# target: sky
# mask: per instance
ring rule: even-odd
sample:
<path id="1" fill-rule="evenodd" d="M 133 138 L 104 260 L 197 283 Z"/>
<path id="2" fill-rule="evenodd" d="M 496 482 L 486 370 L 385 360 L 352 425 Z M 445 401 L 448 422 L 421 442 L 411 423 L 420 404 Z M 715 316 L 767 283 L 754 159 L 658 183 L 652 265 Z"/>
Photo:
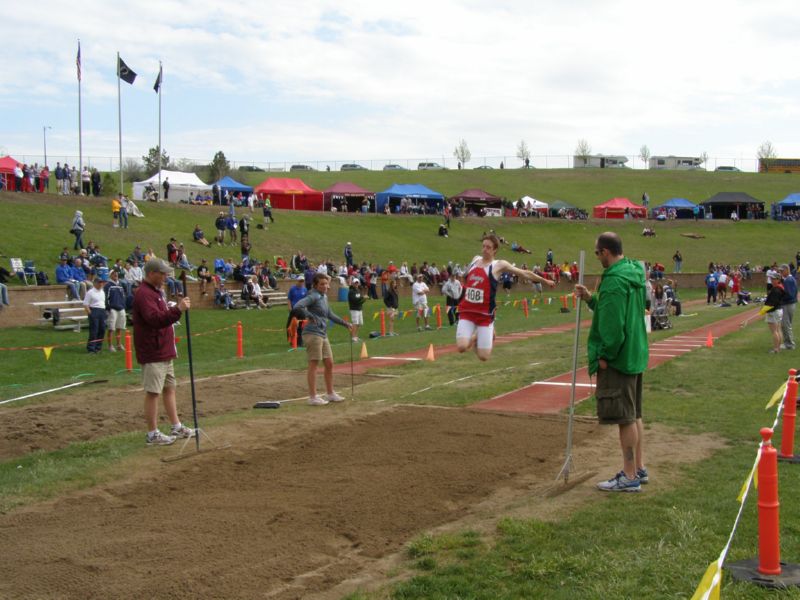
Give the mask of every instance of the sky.
<path id="1" fill-rule="evenodd" d="M 524 139 L 538 166 L 563 166 L 582 138 L 595 153 L 636 156 L 645 144 L 653 155 L 710 156 L 710 166 L 735 163 L 752 170 L 758 146 L 769 139 L 781 157 L 800 157 L 800 72 L 796 65 L 800 19 L 795 2 L 681 1 L 662 3 L 623 1 L 456 0 L 388 2 L 381 0 L 344 2 L 249 0 L 209 1 L 75 0 L 66 11 L 63 2 L 37 0 L 35 14 L 28 10 L 7 11 L 1 19 L 3 82 L 0 86 L 0 106 L 6 115 L 0 134 L 0 153 L 41 161 L 46 134 L 49 162 L 78 155 L 78 88 L 75 59 L 80 38 L 83 155 L 101 167 L 118 163 L 116 52 L 138 76 L 133 85 L 121 82 L 122 156 L 139 158 L 158 143 L 158 97 L 152 86 L 163 63 L 162 142 L 170 157 L 209 162 L 220 149 L 231 162 L 333 164 L 355 161 L 375 169 L 391 161 L 406 165 L 425 160 L 454 163 L 453 149 L 463 138 L 473 155 L 468 167 L 499 162 L 518 167 L 517 148 Z"/>

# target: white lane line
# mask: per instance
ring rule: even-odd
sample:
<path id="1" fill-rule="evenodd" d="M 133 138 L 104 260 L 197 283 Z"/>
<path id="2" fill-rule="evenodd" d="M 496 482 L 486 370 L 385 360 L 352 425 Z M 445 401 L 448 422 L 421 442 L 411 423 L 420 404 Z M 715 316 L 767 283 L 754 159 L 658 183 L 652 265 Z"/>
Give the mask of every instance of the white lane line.
<path id="1" fill-rule="evenodd" d="M 532 385 L 541 385 L 564 386 L 572 386 L 572 383 L 568 382 L 559 382 L 541 381 L 537 381 L 532 383 Z M 596 384 L 584 383 L 575 383 L 576 387 L 589 387 L 594 388 Z"/>

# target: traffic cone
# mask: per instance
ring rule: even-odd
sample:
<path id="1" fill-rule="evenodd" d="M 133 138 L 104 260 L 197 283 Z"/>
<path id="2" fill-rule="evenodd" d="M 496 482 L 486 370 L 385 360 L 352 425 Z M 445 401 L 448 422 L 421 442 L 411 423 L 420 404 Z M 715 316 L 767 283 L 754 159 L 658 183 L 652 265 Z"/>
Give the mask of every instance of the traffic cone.
<path id="1" fill-rule="evenodd" d="M 426 361 L 434 362 L 435 360 L 435 356 L 433 344 L 430 344 L 429 347 L 427 354 L 425 358 Z"/>
<path id="2" fill-rule="evenodd" d="M 711 348 L 713 348 L 714 344 L 712 333 L 709 329 L 706 342 L 706 347 Z"/>
<path id="3" fill-rule="evenodd" d="M 360 355 L 360 359 L 367 359 L 369 358 L 367 350 L 366 343 L 364 342 L 363 341 Z"/>

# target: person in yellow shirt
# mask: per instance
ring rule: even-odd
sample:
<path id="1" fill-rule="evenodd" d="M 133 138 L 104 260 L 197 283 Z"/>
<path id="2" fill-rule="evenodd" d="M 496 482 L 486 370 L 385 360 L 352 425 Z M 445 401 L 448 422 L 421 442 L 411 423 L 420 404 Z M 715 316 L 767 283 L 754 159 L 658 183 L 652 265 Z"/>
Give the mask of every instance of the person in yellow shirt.
<path id="1" fill-rule="evenodd" d="M 113 219 L 113 227 L 115 228 L 119 227 L 119 219 L 121 207 L 122 206 L 120 200 L 117 198 L 113 198 L 111 203 Z"/>

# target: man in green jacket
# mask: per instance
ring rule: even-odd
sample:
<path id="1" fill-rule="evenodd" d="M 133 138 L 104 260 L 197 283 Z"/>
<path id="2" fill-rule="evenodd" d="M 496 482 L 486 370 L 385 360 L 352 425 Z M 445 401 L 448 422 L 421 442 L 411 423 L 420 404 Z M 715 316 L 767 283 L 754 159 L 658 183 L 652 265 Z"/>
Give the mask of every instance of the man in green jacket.
<path id="1" fill-rule="evenodd" d="M 648 483 L 648 474 L 643 462 L 642 375 L 647 366 L 649 356 L 645 324 L 645 272 L 640 263 L 624 257 L 621 238 L 615 232 L 605 232 L 597 238 L 595 252 L 604 269 L 598 290 L 593 294 L 583 285 L 575 285 L 576 295 L 584 300 L 594 313 L 588 341 L 589 374 L 597 374 L 596 387 L 597 412 L 600 424 L 618 424 L 623 460 L 623 470 L 609 480 L 598 483 L 597 487 L 603 491 L 640 492 L 642 483 Z"/>

